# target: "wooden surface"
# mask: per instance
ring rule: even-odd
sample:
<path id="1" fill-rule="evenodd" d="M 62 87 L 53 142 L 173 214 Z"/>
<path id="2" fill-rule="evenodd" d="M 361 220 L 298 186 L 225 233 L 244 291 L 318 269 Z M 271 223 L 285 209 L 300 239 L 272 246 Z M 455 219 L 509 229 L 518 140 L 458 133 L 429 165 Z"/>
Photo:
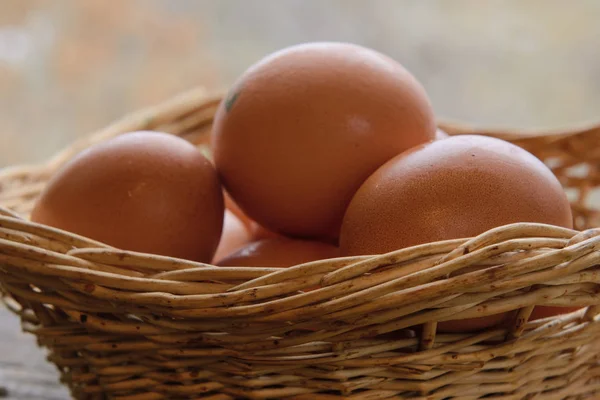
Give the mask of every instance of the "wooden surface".
<path id="1" fill-rule="evenodd" d="M 70 398 L 68 392 L 58 381 L 57 369 L 45 360 L 45 351 L 37 346 L 33 336 L 21 332 L 20 325 L 17 317 L 11 314 L 4 306 L 0 305 L 0 357 L 0 399 L 5 400 L 65 400 Z"/>

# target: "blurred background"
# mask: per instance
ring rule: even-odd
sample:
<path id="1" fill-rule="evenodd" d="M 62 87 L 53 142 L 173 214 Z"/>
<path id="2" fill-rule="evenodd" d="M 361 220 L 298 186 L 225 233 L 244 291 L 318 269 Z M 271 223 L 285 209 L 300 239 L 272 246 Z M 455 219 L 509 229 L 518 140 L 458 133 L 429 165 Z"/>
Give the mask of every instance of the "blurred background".
<path id="1" fill-rule="evenodd" d="M 425 85 L 439 118 L 464 121 L 489 127 L 558 128 L 600 121 L 600 0 L 521 0 L 183 0 L 52 0 L 0 0 L 0 166 L 41 161 L 77 138 L 103 127 L 130 111 L 159 102 L 196 85 L 203 85 L 212 90 L 225 89 L 244 69 L 268 53 L 291 44 L 317 40 L 347 41 L 369 46 L 387 54 L 404 64 Z M 18 321 L 0 306 L 0 396 L 9 399 L 66 399 L 65 389 L 57 385 L 55 372 L 34 344 L 34 339 L 18 332 Z"/>
<path id="2" fill-rule="evenodd" d="M 600 0 L 568 2 L 557 0 L 381 0 L 377 1 L 351 0 L 139 0 L 117 1 L 95 0 L 1 0 L 0 8 L 0 166 L 43 160 L 78 137 L 100 128 L 129 112 L 159 102 L 192 86 L 203 85 L 211 89 L 225 88 L 248 66 L 268 53 L 287 45 L 314 40 L 342 40 L 370 46 L 392 56 L 414 73 L 427 89 L 439 118 L 462 120 L 488 126 L 533 127 L 562 127 L 600 120 Z"/>

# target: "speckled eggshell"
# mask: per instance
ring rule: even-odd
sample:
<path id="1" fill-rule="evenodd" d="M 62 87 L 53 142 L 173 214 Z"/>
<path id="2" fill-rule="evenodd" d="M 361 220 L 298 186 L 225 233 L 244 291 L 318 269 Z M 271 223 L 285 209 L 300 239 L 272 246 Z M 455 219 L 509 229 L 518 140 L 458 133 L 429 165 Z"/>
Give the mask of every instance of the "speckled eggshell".
<path id="1" fill-rule="evenodd" d="M 82 152 L 60 169 L 52 178 L 40 196 L 31 215 L 32 220 L 91 238 L 121 249 L 174 257 L 204 262 L 210 262 L 217 247 L 222 230 L 224 206 L 222 190 L 216 171 L 211 163 L 193 145 L 182 139 L 168 134 L 155 132 L 136 132 L 122 135 L 94 146 Z"/>
<path id="2" fill-rule="evenodd" d="M 508 142 L 498 139 L 474 135 L 465 135 L 432 142 L 408 151 L 392 159 L 375 172 L 361 187 L 352 200 L 344 219 L 340 241 L 341 254 L 345 256 L 384 253 L 414 245 L 448 239 L 472 237 L 498 226 L 519 222 L 534 222 L 551 224 L 568 228 L 572 228 L 572 215 L 568 200 L 558 180 L 542 162 L 530 153 Z"/>
<path id="3" fill-rule="evenodd" d="M 227 190 L 247 215 L 269 230 L 301 238 L 337 239 L 344 212 L 355 192 L 369 175 L 385 162 L 406 149 L 434 139 L 436 129 L 432 108 L 424 89 L 410 73 L 394 60 L 373 50 L 351 44 L 337 43 L 310 43 L 290 47 L 268 56 L 246 71 L 220 106 L 215 118 L 212 141 L 216 166 Z"/>

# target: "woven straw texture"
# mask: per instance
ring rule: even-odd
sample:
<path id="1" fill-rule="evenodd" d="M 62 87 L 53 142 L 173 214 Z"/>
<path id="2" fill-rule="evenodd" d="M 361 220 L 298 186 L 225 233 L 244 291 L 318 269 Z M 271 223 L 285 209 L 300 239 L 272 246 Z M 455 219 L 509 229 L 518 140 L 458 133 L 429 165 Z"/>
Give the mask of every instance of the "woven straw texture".
<path id="1" fill-rule="evenodd" d="M 551 400 L 600 398 L 600 228 L 600 214 L 588 200 L 600 188 L 600 127 L 565 132 L 489 132 L 451 124 L 440 124 L 449 134 L 482 133 L 513 141 L 546 161 L 558 176 L 572 200 L 577 231 L 540 224 L 514 224 L 494 229 L 475 238 L 426 244 L 375 257 L 357 257 L 315 262 L 285 269 L 221 267 L 117 250 L 94 241 L 26 221 L 34 200 L 55 169 L 86 146 L 128 131 L 150 129 L 179 135 L 200 146 L 205 146 L 219 99 L 197 89 L 156 107 L 136 113 L 81 141 L 42 165 L 14 167 L 0 172 L 0 283 L 5 304 L 22 318 L 23 331 L 35 334 L 76 399 L 158 400 L 163 399 L 386 399 L 390 398 L 432 400 L 454 399 Z M 514 310 L 514 321 L 507 326 L 469 334 L 441 334 L 436 328 L 439 321 L 489 315 Z M 581 306 L 579 311 L 547 319 L 528 321 L 534 305 Z"/>

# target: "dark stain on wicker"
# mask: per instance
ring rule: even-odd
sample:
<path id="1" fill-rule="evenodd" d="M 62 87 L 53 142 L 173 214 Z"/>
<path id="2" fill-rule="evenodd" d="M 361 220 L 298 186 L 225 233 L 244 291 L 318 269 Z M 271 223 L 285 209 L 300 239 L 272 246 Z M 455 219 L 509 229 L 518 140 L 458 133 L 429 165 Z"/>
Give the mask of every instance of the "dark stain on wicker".
<path id="1" fill-rule="evenodd" d="M 549 162 L 567 189 L 572 191 L 577 230 L 525 223 L 499 227 L 474 238 L 426 244 L 380 256 L 344 258 L 314 262 L 286 269 L 221 267 L 118 250 L 81 237 L 29 222 L 25 219 L 45 181 L 59 165 L 90 144 L 130 130 L 155 129 L 179 135 L 204 146 L 219 98 L 210 98 L 200 88 L 158 107 L 132 115 L 68 149 L 43 166 L 14 167 L 0 172 L 0 283 L 6 305 L 21 317 L 24 330 L 37 336 L 39 344 L 46 347 L 75 398 L 132 400 L 175 399 L 398 399 L 582 399 L 600 395 L 600 292 L 600 229 L 585 229 L 600 225 L 598 210 L 591 207 L 587 199 L 600 185 L 600 128 L 542 135 L 479 131 L 453 125 L 442 126 L 450 134 L 478 132 L 509 139 Z M 438 321 L 487 315 L 518 310 L 511 326 L 469 334 L 440 334 L 435 330 Z M 578 312 L 538 321 L 528 321 L 534 305 L 583 306 Z"/>

